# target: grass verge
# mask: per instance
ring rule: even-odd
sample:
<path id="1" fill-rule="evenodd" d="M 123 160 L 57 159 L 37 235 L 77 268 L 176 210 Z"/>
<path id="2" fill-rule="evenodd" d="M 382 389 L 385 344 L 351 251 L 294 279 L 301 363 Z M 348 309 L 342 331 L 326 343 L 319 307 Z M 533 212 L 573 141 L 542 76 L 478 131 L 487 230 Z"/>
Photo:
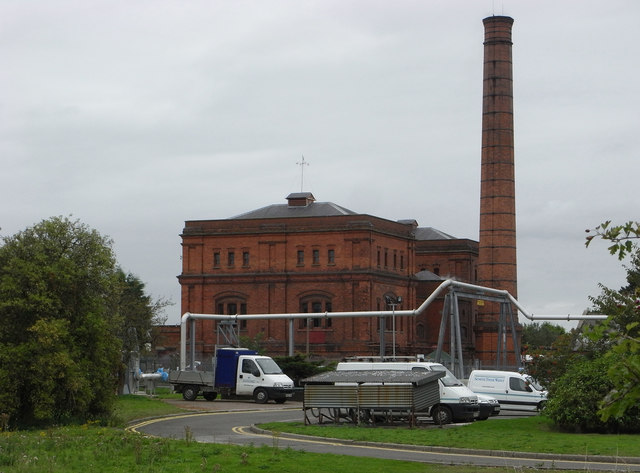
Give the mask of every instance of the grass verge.
<path id="1" fill-rule="evenodd" d="M 164 402 L 156 398 L 152 398 L 144 396 L 132 395 L 123 395 L 118 398 L 114 415 L 118 423 L 125 424 L 134 420 L 144 418 L 175 414 L 185 412 L 184 410 Z"/>
<path id="2" fill-rule="evenodd" d="M 484 468 L 471 465 L 459 466 L 426 464 L 324 454 L 314 454 L 292 449 L 278 449 L 278 432 L 293 431 L 306 434 L 353 438 L 388 442 L 446 444 L 459 443 L 459 446 L 473 446 L 482 436 L 491 449 L 499 442 L 508 442 L 510 436 L 523 436 L 523 432 L 535 439 L 550 434 L 549 427 L 539 418 L 532 418 L 532 422 L 501 420 L 478 423 L 468 426 L 445 429 L 367 428 L 312 426 L 284 423 L 262 425 L 274 430 L 273 445 L 268 447 L 242 447 L 230 445 L 197 443 L 188 437 L 183 440 L 154 438 L 92 423 L 83 425 L 58 427 L 41 430 L 0 432 L 0 473 L 38 473 L 111 472 L 116 473 L 147 472 L 151 473 L 222 472 L 246 472 L 271 471 L 280 473 L 299 472 L 335 473 L 356 471 L 399 473 L 467 473 L 481 471 L 485 473 L 513 473 L 514 467 Z M 137 396 L 121 396 L 118 401 L 118 414 L 123 421 L 170 414 L 183 411 L 160 400 Z M 630 439 L 613 436 L 599 436 L 601 454 L 608 455 L 614 441 L 620 448 L 617 455 L 632 455 L 635 450 L 626 446 L 629 441 L 638 444 L 638 436 L 622 436 Z M 599 454 L 595 451 L 584 452 L 588 445 L 584 443 L 579 453 Z M 433 437 L 423 437 L 429 431 Z M 573 448 L 578 448 L 579 444 L 572 442 Z M 551 443 L 560 441 L 557 436 Z"/>
<path id="3" fill-rule="evenodd" d="M 245 447 L 215 444 L 203 444 L 192 441 L 152 438 L 114 428 L 94 425 L 60 427 L 39 431 L 0 432 L 0 473 L 85 473 L 89 471 L 93 473 L 198 473 L 232 472 L 236 473 L 269 471 L 280 473 L 307 472 L 332 473 L 360 471 L 370 473 L 468 473 L 481 471 L 485 473 L 513 473 L 513 467 L 493 468 L 481 468 L 473 465 L 457 466 L 433 465 L 417 463 L 326 454 L 315 454 L 298 450 L 277 448 L 278 438 L 274 436 L 274 446 L 256 447 Z M 554 470 L 544 470 L 548 473 Z"/>
<path id="4" fill-rule="evenodd" d="M 554 430 L 550 420 L 542 416 L 536 416 L 514 419 L 499 419 L 443 428 L 432 427 L 421 428 L 396 427 L 392 428 L 378 427 L 361 427 L 350 425 L 335 426 L 330 424 L 306 426 L 301 422 L 261 424 L 261 428 L 279 433 L 285 432 L 331 438 L 336 438 L 360 441 L 469 448 L 477 449 L 566 454 L 640 457 L 640 435 L 569 434 Z"/>

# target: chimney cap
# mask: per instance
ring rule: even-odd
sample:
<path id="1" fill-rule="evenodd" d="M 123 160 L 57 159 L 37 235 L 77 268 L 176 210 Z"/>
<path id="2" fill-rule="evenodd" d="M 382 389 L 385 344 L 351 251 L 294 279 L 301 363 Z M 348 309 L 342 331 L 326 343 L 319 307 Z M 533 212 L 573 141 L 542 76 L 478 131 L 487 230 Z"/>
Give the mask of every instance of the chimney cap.
<path id="1" fill-rule="evenodd" d="M 492 15 L 492 16 L 484 18 L 483 23 L 494 21 L 504 21 L 512 24 L 515 21 L 512 17 L 500 15 Z"/>

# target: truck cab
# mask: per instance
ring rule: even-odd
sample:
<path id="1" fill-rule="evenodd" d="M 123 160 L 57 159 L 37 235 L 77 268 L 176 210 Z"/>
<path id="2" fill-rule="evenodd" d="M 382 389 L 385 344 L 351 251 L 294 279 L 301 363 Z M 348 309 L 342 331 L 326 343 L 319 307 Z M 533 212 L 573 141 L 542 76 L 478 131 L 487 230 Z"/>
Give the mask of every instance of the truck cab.
<path id="1" fill-rule="evenodd" d="M 237 366 L 236 391 L 236 395 L 241 396 L 252 396 L 257 403 L 264 403 L 271 399 L 278 403 L 284 403 L 288 397 L 291 397 L 293 393 L 293 381 L 286 375 L 282 371 L 272 358 L 262 356 L 240 356 Z"/>
<path id="2" fill-rule="evenodd" d="M 266 356 L 258 355 L 256 351 L 240 348 L 219 348 L 213 360 L 213 371 L 184 370 L 172 371 L 169 375 L 169 381 L 173 384 L 176 391 L 182 393 L 185 400 L 194 401 L 201 393 L 207 401 L 214 401 L 219 393 L 223 398 L 238 397 L 251 397 L 258 403 L 265 403 L 271 399 L 278 403 L 283 403 L 294 394 L 294 383 L 280 368 L 272 358 Z"/>

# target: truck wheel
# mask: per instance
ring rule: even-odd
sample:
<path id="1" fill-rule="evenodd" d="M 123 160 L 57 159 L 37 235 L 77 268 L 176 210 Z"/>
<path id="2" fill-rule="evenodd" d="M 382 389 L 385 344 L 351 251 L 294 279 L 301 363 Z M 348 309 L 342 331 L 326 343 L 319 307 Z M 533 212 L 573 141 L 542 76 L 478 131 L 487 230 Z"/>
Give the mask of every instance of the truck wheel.
<path id="1" fill-rule="evenodd" d="M 191 385 L 189 385 L 184 388 L 182 393 L 183 395 L 183 399 L 187 401 L 192 401 L 196 400 L 199 391 L 198 387 Z"/>
<path id="2" fill-rule="evenodd" d="M 216 392 L 212 392 L 208 391 L 210 392 L 204 392 L 203 395 L 206 401 L 213 401 L 216 399 L 217 395 L 217 393 Z"/>
<path id="3" fill-rule="evenodd" d="M 261 388 L 259 388 L 254 391 L 254 399 L 256 403 L 262 404 L 266 403 L 269 399 L 268 394 L 265 389 Z"/>
<path id="4" fill-rule="evenodd" d="M 432 411 L 432 418 L 436 424 L 441 425 L 448 424 L 452 422 L 453 418 L 451 410 L 445 406 L 440 405 L 435 407 Z"/>

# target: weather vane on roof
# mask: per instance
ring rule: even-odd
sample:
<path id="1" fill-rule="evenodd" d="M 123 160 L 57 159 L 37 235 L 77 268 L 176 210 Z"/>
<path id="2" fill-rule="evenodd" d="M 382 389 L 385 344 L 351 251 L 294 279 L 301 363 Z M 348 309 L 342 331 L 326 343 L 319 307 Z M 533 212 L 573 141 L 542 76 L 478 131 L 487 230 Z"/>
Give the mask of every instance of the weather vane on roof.
<path id="1" fill-rule="evenodd" d="M 296 163 L 298 165 L 301 167 L 301 186 L 300 191 L 303 192 L 304 174 L 304 167 L 309 165 L 309 163 L 305 161 L 304 155 L 302 155 L 302 160 Z"/>

